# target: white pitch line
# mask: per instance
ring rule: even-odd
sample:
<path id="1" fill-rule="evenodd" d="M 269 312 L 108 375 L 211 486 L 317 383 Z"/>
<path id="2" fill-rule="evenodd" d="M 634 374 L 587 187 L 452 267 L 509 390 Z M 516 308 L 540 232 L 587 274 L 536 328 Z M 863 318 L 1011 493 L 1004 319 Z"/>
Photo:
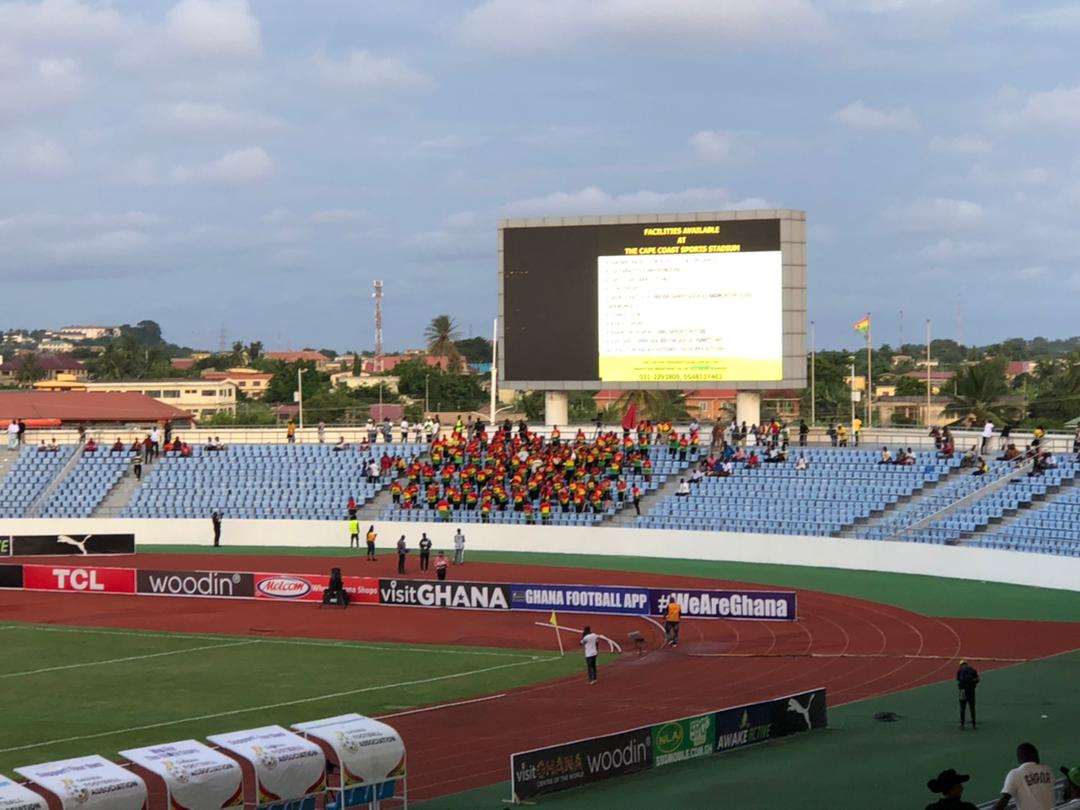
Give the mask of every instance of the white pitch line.
<path id="1" fill-rule="evenodd" d="M 384 720 L 404 716 L 434 711 L 468 705 L 494 700 L 506 697 L 506 692 L 492 695 L 471 699 L 441 704 L 376 716 L 375 719 Z"/>
<path id="2" fill-rule="evenodd" d="M 110 659 L 77 663 L 17 672 L 0 674 L 0 679 L 6 679 L 102 665 L 108 665 L 184 654 L 215 649 L 231 648 L 261 643 L 259 639 L 247 641 L 192 647 L 169 651 Z"/>
<path id="3" fill-rule="evenodd" d="M 386 652 L 407 652 L 411 653 L 520 658 L 527 659 L 537 658 L 535 654 L 521 652 L 443 649 L 437 645 L 422 647 L 385 646 L 342 640 L 295 639 L 258 636 L 257 640 L 266 644 L 274 644 L 367 650 Z M 18 630 L 36 632 L 56 632 L 60 633 L 113 635 L 124 637 L 171 639 L 178 640 L 220 640 L 224 638 L 244 638 L 233 635 L 209 635 L 144 631 L 132 631 L 91 628 L 30 625 L 0 625 L 0 630 Z"/>
<path id="4" fill-rule="evenodd" d="M 213 713 L 83 735 L 73 736 L 0 749 L 0 753 L 5 753 L 33 749 L 58 744 L 126 734 L 140 731 L 163 728 L 187 723 L 220 718 L 311 703 L 388 689 L 394 689 L 467 677 L 503 669 L 560 660 L 556 657 L 541 658 L 537 657 L 531 660 L 510 663 L 457 673 L 389 684 L 376 685 L 367 687 L 277 703 Z"/>

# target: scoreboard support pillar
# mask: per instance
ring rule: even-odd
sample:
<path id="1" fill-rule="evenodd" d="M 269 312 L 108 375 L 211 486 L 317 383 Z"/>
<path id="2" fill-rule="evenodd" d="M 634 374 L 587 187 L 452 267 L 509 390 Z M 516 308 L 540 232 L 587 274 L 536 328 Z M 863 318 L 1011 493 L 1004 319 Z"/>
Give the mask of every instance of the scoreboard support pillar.
<path id="1" fill-rule="evenodd" d="M 736 395 L 736 410 L 735 419 L 738 424 L 759 425 L 761 418 L 761 396 L 759 391 L 753 390 L 737 390 Z"/>
<path id="2" fill-rule="evenodd" d="M 565 391 L 545 391 L 545 424 L 548 426 L 561 426 L 565 427 L 568 423 L 568 393 Z"/>

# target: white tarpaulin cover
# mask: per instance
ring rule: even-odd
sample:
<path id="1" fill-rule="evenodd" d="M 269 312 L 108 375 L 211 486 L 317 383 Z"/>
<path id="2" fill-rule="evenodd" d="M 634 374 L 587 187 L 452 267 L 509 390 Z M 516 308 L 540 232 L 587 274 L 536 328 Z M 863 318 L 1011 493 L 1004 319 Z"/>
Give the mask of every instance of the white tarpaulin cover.
<path id="1" fill-rule="evenodd" d="M 98 755 L 84 757 L 18 768 L 14 769 L 20 775 L 57 796 L 65 810 L 143 810 L 147 800 L 147 788 L 142 779 L 128 770 Z"/>
<path id="2" fill-rule="evenodd" d="M 270 726 L 261 728 L 209 736 L 211 742 L 238 755 L 252 764 L 256 772 L 260 804 L 277 800 L 299 799 L 324 789 L 326 763 L 324 754 L 319 746 L 280 726 Z"/>
<path id="3" fill-rule="evenodd" d="M 332 747 L 341 763 L 344 786 L 366 785 L 399 778 L 405 774 L 405 751 L 403 741 L 395 729 L 379 721 L 357 714 L 347 714 L 336 717 L 295 724 L 292 728 L 311 737 L 324 741 Z"/>
<path id="4" fill-rule="evenodd" d="M 120 754 L 132 762 L 161 777 L 167 785 L 174 810 L 216 810 L 238 807 L 243 804 L 241 767 L 235 760 L 194 739 L 122 751 Z"/>
<path id="5" fill-rule="evenodd" d="M 47 804 L 44 798 L 22 786 L 15 783 L 0 774 L 0 810 L 47 810 Z"/>

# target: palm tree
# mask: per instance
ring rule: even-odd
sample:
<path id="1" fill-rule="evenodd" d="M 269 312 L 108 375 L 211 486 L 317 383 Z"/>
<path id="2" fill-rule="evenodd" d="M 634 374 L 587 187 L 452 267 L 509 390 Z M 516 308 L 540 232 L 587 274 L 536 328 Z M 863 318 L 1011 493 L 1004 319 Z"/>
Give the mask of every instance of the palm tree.
<path id="1" fill-rule="evenodd" d="M 688 421 L 689 415 L 685 392 L 677 390 L 633 390 L 625 391 L 614 404 L 620 416 L 627 411 L 632 403 L 636 404 L 638 419 L 648 419 L 652 421 L 661 421 L 666 419 L 673 422 Z"/>
<path id="2" fill-rule="evenodd" d="M 458 338 L 458 327 L 453 318 L 445 314 L 434 317 L 424 332 L 429 353 L 433 355 L 455 359 L 459 357 L 459 352 L 454 343 Z"/>
<path id="3" fill-rule="evenodd" d="M 963 368 L 955 379 L 955 392 L 951 397 L 951 402 L 945 407 L 945 414 L 976 424 L 991 421 L 1001 424 L 1016 420 L 1018 415 L 1015 407 L 1002 401 L 1010 393 L 1004 376 L 1004 364 L 1000 361 L 986 361 L 976 365 Z"/>
<path id="4" fill-rule="evenodd" d="M 230 362 L 235 365 L 241 366 L 246 364 L 247 360 L 245 345 L 240 341 L 236 341 L 232 344 L 232 348 Z"/>
<path id="5" fill-rule="evenodd" d="M 262 341 L 252 341 L 247 348 L 247 353 L 249 362 L 255 362 L 261 355 L 264 347 Z"/>
<path id="6" fill-rule="evenodd" d="M 33 383 L 41 379 L 45 376 L 45 372 L 41 367 L 39 359 L 37 355 L 33 353 L 29 353 L 23 357 L 16 376 L 16 380 L 20 385 L 24 385 L 28 388 L 32 387 Z"/>

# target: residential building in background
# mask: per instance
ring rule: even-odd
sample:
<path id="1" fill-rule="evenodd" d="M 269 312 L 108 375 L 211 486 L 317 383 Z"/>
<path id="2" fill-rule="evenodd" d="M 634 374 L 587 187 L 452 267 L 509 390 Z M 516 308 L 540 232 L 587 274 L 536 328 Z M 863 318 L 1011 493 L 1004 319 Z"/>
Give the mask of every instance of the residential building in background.
<path id="1" fill-rule="evenodd" d="M 44 353 L 40 354 L 24 353 L 15 356 L 9 359 L 0 358 L 0 383 L 11 384 L 17 381 L 25 363 L 30 362 L 36 364 L 43 380 L 56 380 L 59 375 L 69 375 L 75 380 L 85 380 L 88 376 L 87 370 L 83 364 L 67 355 Z"/>
<path id="2" fill-rule="evenodd" d="M 237 392 L 246 396 L 251 399 L 261 399 L 266 393 L 274 375 L 249 368 L 232 368 L 224 371 L 220 371 L 208 369 L 201 372 L 201 379 L 215 381 L 226 381 L 235 383 L 237 387 Z"/>
<path id="3" fill-rule="evenodd" d="M 61 338 L 74 341 L 91 340 L 97 340 L 109 337 L 118 337 L 122 334 L 119 326 L 65 326 L 60 329 L 58 334 Z"/>
<path id="4" fill-rule="evenodd" d="M 263 356 L 269 359 L 286 363 L 309 362 L 313 362 L 317 371 L 325 371 L 331 362 L 330 358 L 320 352 L 307 350 L 301 351 L 272 351 L 264 352 Z"/>
<path id="5" fill-rule="evenodd" d="M 81 389 L 90 392 L 132 392 L 139 393 L 192 414 L 196 419 L 204 419 L 219 413 L 236 414 L 237 384 L 229 380 L 164 379 L 160 380 L 113 381 L 87 382 Z"/>

